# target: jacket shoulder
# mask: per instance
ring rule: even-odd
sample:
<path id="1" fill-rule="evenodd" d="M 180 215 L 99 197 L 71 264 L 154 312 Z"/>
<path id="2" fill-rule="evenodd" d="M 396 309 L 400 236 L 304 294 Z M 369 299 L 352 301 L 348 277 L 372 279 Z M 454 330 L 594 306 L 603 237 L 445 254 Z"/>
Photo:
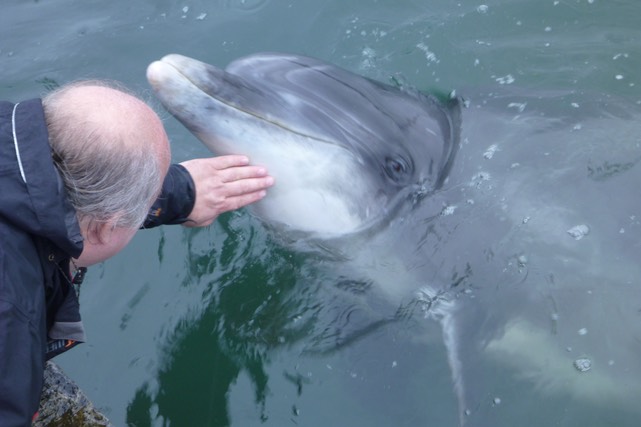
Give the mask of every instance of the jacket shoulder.
<path id="1" fill-rule="evenodd" d="M 38 252 L 32 237 L 18 230 L 13 226 L 2 221 L 0 216 L 0 240 L 4 242 L 0 246 L 0 298 L 4 301 L 12 304 L 29 319 L 35 319 L 38 323 L 44 312 L 44 300 L 43 273 Z"/>

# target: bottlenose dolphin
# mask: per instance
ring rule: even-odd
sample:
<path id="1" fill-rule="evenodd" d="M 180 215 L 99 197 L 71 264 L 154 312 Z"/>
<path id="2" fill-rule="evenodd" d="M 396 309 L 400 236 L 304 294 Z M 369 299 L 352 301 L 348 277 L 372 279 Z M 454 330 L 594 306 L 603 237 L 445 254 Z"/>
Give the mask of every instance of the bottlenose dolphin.
<path id="1" fill-rule="evenodd" d="M 601 100 L 590 108 L 588 99 L 570 92 L 485 94 L 483 101 L 462 110 L 459 97 L 440 100 L 411 89 L 388 86 L 315 59 L 285 54 L 257 54 L 233 62 L 224 70 L 180 55 L 170 55 L 148 66 L 147 77 L 163 105 L 216 154 L 244 153 L 275 175 L 277 184 L 253 210 L 260 218 L 299 240 L 318 242 L 341 261 L 330 265 L 337 275 L 375 284 L 377 294 L 397 308 L 413 307 L 440 323 L 459 409 L 458 424 L 500 425 L 513 420 L 509 412 L 492 409 L 510 400 L 515 412 L 539 424 L 555 422 L 569 412 L 554 400 L 566 396 L 587 417 L 598 408 L 617 408 L 623 419 L 634 419 L 639 413 L 634 397 L 641 391 L 641 381 L 626 379 L 641 373 L 637 356 L 641 350 L 641 324 L 633 296 L 639 293 L 637 281 L 641 274 L 635 255 L 636 243 L 625 238 L 624 229 L 635 227 L 641 217 L 632 197 L 607 198 L 627 187 L 623 183 L 641 179 L 636 144 L 613 146 L 602 141 L 627 141 L 638 132 L 638 116 L 612 102 L 606 111 Z M 539 402 L 498 395 L 507 376 L 531 388 Z M 493 375 L 499 365 L 504 375 Z"/>
<path id="2" fill-rule="evenodd" d="M 456 98 L 445 106 L 434 98 L 417 92 L 410 94 L 372 80 L 366 79 L 317 60 L 293 55 L 261 54 L 234 61 L 225 70 L 179 55 L 169 55 L 148 67 L 148 78 L 164 105 L 208 147 L 217 154 L 250 153 L 254 163 L 268 165 L 271 174 L 282 184 L 270 192 L 270 197 L 255 206 L 255 211 L 268 222 L 283 224 L 292 229 L 324 236 L 342 235 L 366 228 L 385 217 L 398 203 L 419 187 L 426 191 L 438 189 L 447 175 L 459 143 L 460 115 Z M 275 150 L 272 141 L 279 145 Z"/>

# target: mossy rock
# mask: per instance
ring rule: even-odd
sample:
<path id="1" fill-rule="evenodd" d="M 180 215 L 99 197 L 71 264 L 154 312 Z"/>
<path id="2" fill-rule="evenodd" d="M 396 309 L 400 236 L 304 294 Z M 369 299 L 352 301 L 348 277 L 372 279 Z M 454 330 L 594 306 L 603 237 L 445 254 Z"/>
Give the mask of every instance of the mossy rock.
<path id="1" fill-rule="evenodd" d="M 38 418 L 33 423 L 32 427 L 97 427 L 112 426 L 108 419 L 96 409 L 79 387 L 53 362 L 47 362 L 45 369 L 43 390 L 41 398 Z"/>

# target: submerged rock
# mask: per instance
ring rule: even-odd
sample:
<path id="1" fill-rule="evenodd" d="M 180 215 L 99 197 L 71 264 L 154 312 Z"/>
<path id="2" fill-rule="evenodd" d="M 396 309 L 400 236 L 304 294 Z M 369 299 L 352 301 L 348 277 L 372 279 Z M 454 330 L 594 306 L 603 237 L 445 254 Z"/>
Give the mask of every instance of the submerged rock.
<path id="1" fill-rule="evenodd" d="M 95 427 L 112 426 L 108 419 L 96 409 L 79 387 L 54 362 L 47 362 L 45 367 L 43 391 L 41 396 L 39 414 L 31 427 Z"/>

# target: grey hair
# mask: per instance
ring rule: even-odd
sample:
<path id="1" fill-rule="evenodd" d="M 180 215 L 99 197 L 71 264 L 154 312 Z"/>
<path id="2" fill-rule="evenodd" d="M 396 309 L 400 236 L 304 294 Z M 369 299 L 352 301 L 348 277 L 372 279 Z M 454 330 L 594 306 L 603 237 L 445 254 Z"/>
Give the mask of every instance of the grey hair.
<path id="1" fill-rule="evenodd" d="M 82 81 L 67 85 L 44 96 L 43 102 L 54 163 L 62 178 L 67 195 L 77 214 L 79 221 L 86 221 L 90 223 L 111 223 L 116 226 L 136 229 L 142 225 L 148 214 L 149 208 L 160 192 L 163 175 L 161 159 L 144 148 L 150 144 L 143 143 L 126 144 L 124 139 L 131 136 L 104 125 L 100 127 L 89 121 L 83 121 L 81 110 L 71 108 L 65 96 L 70 89 L 85 86 L 99 86 L 114 89 L 124 94 L 137 97 L 115 83 L 103 81 Z"/>

